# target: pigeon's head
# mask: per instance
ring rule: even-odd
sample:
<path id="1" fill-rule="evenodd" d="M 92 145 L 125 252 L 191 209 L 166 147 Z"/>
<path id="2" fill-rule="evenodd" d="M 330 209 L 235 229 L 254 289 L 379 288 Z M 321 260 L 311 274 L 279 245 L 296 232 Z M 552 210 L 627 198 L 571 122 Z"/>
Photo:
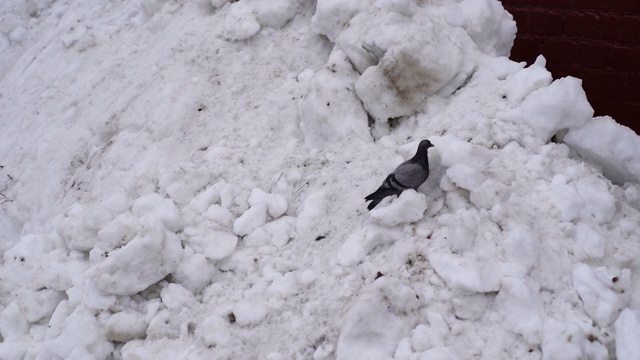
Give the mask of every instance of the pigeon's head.
<path id="1" fill-rule="evenodd" d="M 427 138 L 426 140 L 422 140 L 419 145 L 419 151 L 422 152 L 427 152 L 430 147 L 434 147 L 434 146 Z"/>

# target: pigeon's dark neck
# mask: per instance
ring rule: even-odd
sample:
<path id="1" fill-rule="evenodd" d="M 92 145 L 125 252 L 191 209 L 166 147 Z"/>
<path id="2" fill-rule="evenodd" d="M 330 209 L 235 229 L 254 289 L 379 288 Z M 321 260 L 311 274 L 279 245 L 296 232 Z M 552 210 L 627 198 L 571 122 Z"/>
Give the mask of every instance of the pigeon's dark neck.
<path id="1" fill-rule="evenodd" d="M 422 168 L 428 169 L 429 165 L 428 158 L 428 154 L 426 150 L 424 151 L 418 151 L 410 161 L 410 162 L 419 164 Z"/>

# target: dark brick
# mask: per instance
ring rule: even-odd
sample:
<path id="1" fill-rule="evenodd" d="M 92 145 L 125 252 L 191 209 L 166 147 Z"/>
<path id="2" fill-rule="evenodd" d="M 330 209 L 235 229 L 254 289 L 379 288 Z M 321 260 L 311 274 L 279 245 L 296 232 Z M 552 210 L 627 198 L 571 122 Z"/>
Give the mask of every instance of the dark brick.
<path id="1" fill-rule="evenodd" d="M 616 8 L 621 11 L 637 12 L 640 11 L 640 1 L 636 0 L 617 0 L 616 3 Z"/>
<path id="2" fill-rule="evenodd" d="M 611 9 L 615 8 L 615 0 L 576 0 L 574 3 L 575 8 L 584 9 L 602 10 L 603 9 Z"/>
<path id="3" fill-rule="evenodd" d="M 629 72 L 634 73 L 639 71 L 640 57 L 640 47 L 612 47 L 610 51 L 610 55 L 609 60 L 613 69 L 618 71 Z"/>
<path id="4" fill-rule="evenodd" d="M 537 0 L 537 5 L 542 7 L 549 8 L 573 8 L 574 6 L 574 1 L 572 0 Z M 579 2 L 582 0 L 576 0 Z"/>
<path id="5" fill-rule="evenodd" d="M 604 13 L 599 15 L 600 21 L 600 28 L 601 32 L 600 34 L 602 39 L 607 40 L 616 40 L 618 37 L 618 29 L 620 22 L 619 16 L 614 13 Z"/>
<path id="6" fill-rule="evenodd" d="M 583 14 L 576 11 L 566 12 L 563 24 L 563 34 L 568 36 L 577 37 L 582 36 L 583 26 Z"/>
<path id="7" fill-rule="evenodd" d="M 529 64 L 533 63 L 539 54 L 540 55 L 542 52 L 542 46 L 540 41 L 534 38 L 526 36 L 516 37 L 513 48 L 512 49 L 510 58 L 516 61 L 525 61 Z"/>
<path id="8" fill-rule="evenodd" d="M 595 39 L 599 39 L 601 36 L 599 14 L 592 12 L 584 12 L 583 15 L 582 29 L 583 36 L 588 38 Z"/>
<path id="9" fill-rule="evenodd" d="M 573 64 L 576 60 L 575 49 L 575 45 L 573 41 L 565 38 L 550 38 L 545 41 L 543 48 L 543 54 L 547 59 L 550 63 L 559 64 Z"/>
<path id="10" fill-rule="evenodd" d="M 517 24 L 517 36 L 523 35 L 528 33 L 529 11 L 526 9 L 512 9 L 514 10 L 509 10 Z"/>
<path id="11" fill-rule="evenodd" d="M 564 16 L 560 11 L 556 11 L 532 10 L 529 15 L 529 25 L 528 23 L 529 30 L 532 34 L 551 35 L 560 35 L 562 32 L 562 25 Z"/>
<path id="12" fill-rule="evenodd" d="M 583 87 L 587 93 L 593 96 L 610 97 L 619 92 L 620 87 L 616 80 L 618 80 L 612 72 L 598 71 L 593 71 L 583 79 Z"/>
<path id="13" fill-rule="evenodd" d="M 640 16 L 625 16 L 620 19 L 620 24 L 618 28 L 618 40 L 623 43 L 632 44 L 640 44 Z"/>
<path id="14" fill-rule="evenodd" d="M 600 69 L 605 69 L 606 65 L 606 61 L 609 57 L 610 45 L 606 43 L 580 41 L 575 46 L 577 62 L 581 65 L 589 68 Z"/>

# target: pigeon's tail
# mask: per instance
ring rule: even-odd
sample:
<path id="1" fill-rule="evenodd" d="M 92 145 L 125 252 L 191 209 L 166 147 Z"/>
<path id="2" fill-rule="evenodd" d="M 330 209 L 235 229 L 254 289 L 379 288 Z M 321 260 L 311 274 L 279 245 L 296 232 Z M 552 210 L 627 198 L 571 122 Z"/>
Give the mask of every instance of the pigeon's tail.
<path id="1" fill-rule="evenodd" d="M 370 211 L 374 208 L 380 203 L 382 199 L 374 199 L 367 207 L 367 209 Z"/>
<path id="2" fill-rule="evenodd" d="M 399 193 L 397 190 L 389 188 L 384 187 L 380 187 L 374 192 L 365 197 L 366 202 L 367 201 L 372 200 L 372 201 L 368 206 L 368 210 L 371 210 L 381 202 L 381 200 L 388 196 L 395 195 Z"/>

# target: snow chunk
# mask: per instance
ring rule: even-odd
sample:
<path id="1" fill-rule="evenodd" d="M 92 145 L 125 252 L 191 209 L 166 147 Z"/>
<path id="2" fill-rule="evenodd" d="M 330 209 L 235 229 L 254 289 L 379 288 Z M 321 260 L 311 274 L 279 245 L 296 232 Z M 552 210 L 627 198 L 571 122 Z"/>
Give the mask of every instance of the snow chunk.
<path id="1" fill-rule="evenodd" d="M 391 227 L 402 224 L 415 222 L 423 218 L 424 213 L 427 208 L 426 196 L 411 189 L 409 189 L 401 193 L 397 199 L 387 206 L 375 208 L 370 212 L 370 217 L 380 224 Z"/>
<path id="2" fill-rule="evenodd" d="M 463 255 L 458 255 L 447 253 L 440 253 L 434 252 L 429 255 L 429 261 L 440 277 L 442 277 L 449 287 L 455 289 L 473 293 L 482 292 L 494 292 L 499 290 L 501 279 L 505 276 L 502 263 L 498 262 L 488 262 L 477 259 L 472 253 L 467 253 Z"/>
<path id="3" fill-rule="evenodd" d="M 298 0 L 272 0 L 268 1 L 258 0 L 253 0 L 249 2 L 252 6 L 257 19 L 262 25 L 278 29 L 281 28 L 290 20 L 295 16 L 298 5 Z"/>
<path id="4" fill-rule="evenodd" d="M 337 360 L 344 360 L 391 357 L 394 353 L 399 341 L 408 335 L 415 324 L 415 320 L 411 314 L 418 308 L 418 302 L 415 291 L 397 279 L 388 277 L 383 277 L 378 279 L 367 288 L 363 292 L 345 315 L 338 342 L 337 351 Z"/>
<path id="5" fill-rule="evenodd" d="M 504 327 L 518 334 L 522 335 L 526 342 L 531 345 L 540 345 L 542 338 L 543 323 L 545 318 L 545 313 L 541 303 L 538 298 L 537 293 L 532 291 L 523 280 L 518 279 L 511 277 L 506 277 L 502 281 L 499 293 L 496 297 L 494 307 L 497 309 L 503 320 Z"/>
<path id="6" fill-rule="evenodd" d="M 243 241 L 246 246 L 259 246 L 266 245 L 270 243 L 276 246 L 281 247 L 287 244 L 291 238 L 295 235 L 295 221 L 292 217 L 286 216 L 270 222 L 253 231 L 253 232 L 244 238 Z"/>
<path id="7" fill-rule="evenodd" d="M 132 213 L 138 217 L 139 219 L 144 221 L 146 219 L 153 221 L 158 220 L 163 223 L 166 228 L 170 231 L 176 232 L 182 230 L 182 221 L 180 213 L 175 204 L 171 199 L 163 198 L 159 193 L 152 193 L 139 198 L 134 203 L 132 209 Z"/>
<path id="8" fill-rule="evenodd" d="M 590 226 L 584 223 L 580 223 L 576 225 L 576 242 L 573 247 L 573 251 L 576 256 L 580 258 L 588 258 L 600 259 L 605 255 L 606 239 Z"/>
<path id="9" fill-rule="evenodd" d="M 64 239 L 69 249 L 79 251 L 89 251 L 95 246 L 96 240 L 96 231 L 87 228 L 84 224 L 85 211 L 87 211 L 86 206 L 76 203 L 66 209 L 63 217 L 59 217 L 54 221 L 56 225 L 58 234 Z"/>
<path id="10" fill-rule="evenodd" d="M 124 295 L 131 295 L 143 290 L 160 280 L 176 269 L 182 256 L 182 248 L 180 240 L 175 234 L 165 229 L 162 223 L 155 221 L 143 227 L 138 235 L 126 245 L 113 251 L 105 258 L 90 269 L 89 274 L 96 287 L 107 294 Z"/>
<path id="11" fill-rule="evenodd" d="M 148 324 L 145 320 L 145 316 L 137 311 L 131 310 L 126 310 L 112 315 L 107 321 L 106 326 L 106 337 L 108 341 L 127 342 L 136 339 L 141 339 L 145 337 Z"/>
<path id="12" fill-rule="evenodd" d="M 582 87 L 582 80 L 572 77 L 565 77 L 554 81 L 548 86 L 534 91 L 524 99 L 521 106 L 518 110 L 526 123 L 533 128 L 538 137 L 547 142 L 557 133 L 561 130 L 579 128 L 592 118 L 593 114 L 593 109 L 587 100 L 586 95 Z"/>
<path id="13" fill-rule="evenodd" d="M 573 271 L 573 280 L 575 289 L 578 293 L 583 302 L 585 312 L 591 317 L 598 326 L 603 327 L 607 326 L 613 322 L 624 307 L 627 301 L 618 293 L 613 288 L 614 283 L 628 284 L 630 275 L 629 270 L 624 270 L 620 277 L 610 276 L 604 267 L 597 268 L 595 271 L 587 265 L 583 264 L 579 264 Z M 615 281 L 611 280 L 615 278 Z"/>
<path id="14" fill-rule="evenodd" d="M 630 129 L 615 122 L 611 117 L 597 117 L 580 127 L 570 129 L 564 138 L 565 143 L 576 150 L 583 156 L 593 161 L 601 166 L 605 175 L 615 183 L 620 184 L 629 181 L 640 182 L 640 138 Z"/>
<path id="15" fill-rule="evenodd" d="M 241 236 L 249 234 L 259 227 L 266 223 L 267 218 L 267 214 L 268 208 L 266 203 L 261 202 L 253 206 L 252 206 L 247 210 L 237 219 L 235 221 L 233 225 L 233 233 Z"/>
<path id="16" fill-rule="evenodd" d="M 335 42 L 335 39 L 352 17 L 372 1 L 359 0 L 355 1 L 331 0 L 318 0 L 316 6 L 316 10 L 311 20 L 311 28 L 315 33 L 326 36 L 331 42 Z"/>
<path id="17" fill-rule="evenodd" d="M 355 94 L 354 84 L 358 76 L 345 54 L 337 48 L 331 54 L 327 63 L 322 69 L 315 73 L 309 81 L 309 87 L 299 105 L 300 126 L 307 142 L 313 146 L 320 146 L 338 141 L 352 134 L 364 140 L 370 140 L 370 136 L 367 115 L 359 99 Z"/>
<path id="18" fill-rule="evenodd" d="M 424 324 L 419 324 L 413 331 L 412 329 L 411 338 L 412 348 L 417 352 L 423 352 L 429 349 L 443 347 L 445 344 L 445 338 L 449 333 L 449 327 L 442 315 L 431 311 L 427 313 L 428 325 Z"/>
<path id="19" fill-rule="evenodd" d="M 12 302 L 0 312 L 0 333 L 5 341 L 10 341 L 28 333 L 29 329 L 29 324 L 23 315 L 18 304 L 16 302 Z"/>
<path id="20" fill-rule="evenodd" d="M 527 68 L 523 69 L 508 77 L 505 81 L 507 94 L 507 98 L 512 101 L 519 104 L 532 92 L 535 90 L 549 86 L 553 80 L 551 74 L 546 68 L 546 59 L 541 55 L 539 55 L 534 63 Z"/>
<path id="21" fill-rule="evenodd" d="M 231 227 L 233 223 L 233 216 L 230 211 L 223 207 L 217 204 L 213 204 L 201 215 L 205 218 L 211 220 L 224 227 Z"/>
<path id="22" fill-rule="evenodd" d="M 586 349 L 584 345 L 585 337 L 583 329 L 578 325 L 574 323 L 566 324 L 561 323 L 554 319 L 549 319 L 545 322 L 544 329 L 544 338 L 542 344 L 542 360 L 569 359 L 587 359 Z"/>
<path id="23" fill-rule="evenodd" d="M 268 312 L 267 308 L 264 304 L 250 301 L 241 301 L 234 304 L 233 309 L 233 313 L 235 317 L 237 324 L 241 326 L 253 326 L 259 324 L 266 316 Z"/>
<path id="24" fill-rule="evenodd" d="M 172 274 L 174 279 L 188 290 L 195 294 L 200 293 L 210 282 L 216 270 L 214 266 L 208 262 L 207 257 L 203 254 L 194 254 L 190 247 L 187 251 L 185 248 L 185 255 L 177 269 Z"/>
<path id="25" fill-rule="evenodd" d="M 52 339 L 44 341 L 40 356 L 44 358 L 57 358 L 68 359 L 83 354 L 87 355 L 91 354 L 100 359 L 105 358 L 114 350 L 114 345 L 106 339 L 105 329 L 99 324 L 95 316 L 82 306 L 78 306 L 64 321 L 62 325 L 61 331 L 58 336 Z M 82 356 L 76 358 L 80 359 L 87 358 Z"/>
<path id="26" fill-rule="evenodd" d="M 182 205 L 186 205 L 193 199 L 195 194 L 209 184 L 210 178 L 210 173 L 204 166 L 199 168 L 184 165 L 180 167 L 178 170 L 166 172 L 159 177 L 158 184 L 160 188 L 164 190 L 175 203 Z"/>
<path id="27" fill-rule="evenodd" d="M 327 194 L 323 191 L 315 191 L 309 194 L 304 201 L 296 219 L 296 232 L 299 234 L 305 234 L 314 231 L 318 231 L 319 223 L 325 215 L 327 203 Z"/>
<path id="28" fill-rule="evenodd" d="M 225 37 L 230 40 L 244 40 L 251 37 L 260 31 L 261 26 L 256 17 L 253 8 L 248 1 L 238 1 L 232 3 L 229 7 L 228 12 L 225 19 L 224 34 Z"/>
<path id="29" fill-rule="evenodd" d="M 213 315 L 204 319 L 195 332 L 202 340 L 205 346 L 211 347 L 214 346 L 220 346 L 229 341 L 230 334 L 228 321 L 221 316 L 217 315 Z"/>
<path id="30" fill-rule="evenodd" d="M 465 53 L 470 47 L 471 40 L 463 30 L 449 25 L 426 8 L 398 4 L 392 2 L 386 7 L 372 6 L 352 18 L 348 27 L 344 29 L 336 39 L 336 45 L 345 52 L 362 76 L 356 83 L 356 91 L 370 115 L 378 121 L 386 122 L 390 118 L 412 114 L 423 109 L 426 99 L 451 82 L 456 84 L 447 87 L 450 94 L 466 79 L 473 67 L 465 58 Z"/>
<path id="31" fill-rule="evenodd" d="M 185 307 L 193 305 L 196 301 L 196 300 L 191 292 L 178 284 L 171 283 L 167 287 L 163 288 L 161 292 L 161 296 L 162 302 L 166 305 L 169 310 L 178 311 Z"/>
<path id="32" fill-rule="evenodd" d="M 463 164 L 476 169 L 480 169 L 486 166 L 493 158 L 490 152 L 486 148 L 461 140 L 453 135 L 446 135 L 439 138 L 434 138 L 433 141 L 440 156 L 440 162 L 445 168 L 449 168 L 457 164 Z"/>
<path id="33" fill-rule="evenodd" d="M 493 0 L 464 0 L 459 4 L 464 15 L 464 27 L 483 53 L 493 56 L 509 56 L 516 34 L 516 24 L 511 15 L 504 8 L 501 2 Z"/>
<path id="34" fill-rule="evenodd" d="M 185 229 L 185 234 L 189 236 L 188 239 L 189 244 L 196 253 L 200 253 L 212 260 L 220 260 L 229 256 L 235 251 L 238 240 L 237 236 L 236 236 L 225 229 L 212 226 L 203 225 L 196 227 L 192 227 Z"/>
<path id="35" fill-rule="evenodd" d="M 391 244 L 398 240 L 402 237 L 402 232 L 375 226 L 368 226 L 357 231 L 349 236 L 342 245 L 338 251 L 338 262 L 343 266 L 351 266 L 356 264 L 363 260 L 366 255 L 379 245 Z"/>
<path id="36" fill-rule="evenodd" d="M 614 216 L 616 212 L 616 202 L 614 197 L 609 191 L 609 185 L 603 180 L 599 179 L 595 179 L 588 182 L 580 182 L 577 186 L 577 190 L 585 205 L 580 213 L 581 217 L 593 219 L 602 224 L 610 221 Z"/>
<path id="37" fill-rule="evenodd" d="M 559 219 L 562 221 L 571 221 L 577 218 L 585 205 L 584 201 L 574 186 L 563 184 L 557 184 L 552 187 L 547 195 L 557 214 Z"/>
<path id="38" fill-rule="evenodd" d="M 541 251 L 541 242 L 529 227 L 518 225 L 511 229 L 504 240 L 503 244 L 506 260 L 523 266 L 527 272 L 531 271 L 538 262 Z"/>
<path id="39" fill-rule="evenodd" d="M 627 360 L 640 359 L 640 342 L 637 341 L 640 339 L 640 313 L 637 312 L 630 309 L 625 309 L 618 318 L 615 323 L 616 336 L 615 338 L 617 360 Z"/>

